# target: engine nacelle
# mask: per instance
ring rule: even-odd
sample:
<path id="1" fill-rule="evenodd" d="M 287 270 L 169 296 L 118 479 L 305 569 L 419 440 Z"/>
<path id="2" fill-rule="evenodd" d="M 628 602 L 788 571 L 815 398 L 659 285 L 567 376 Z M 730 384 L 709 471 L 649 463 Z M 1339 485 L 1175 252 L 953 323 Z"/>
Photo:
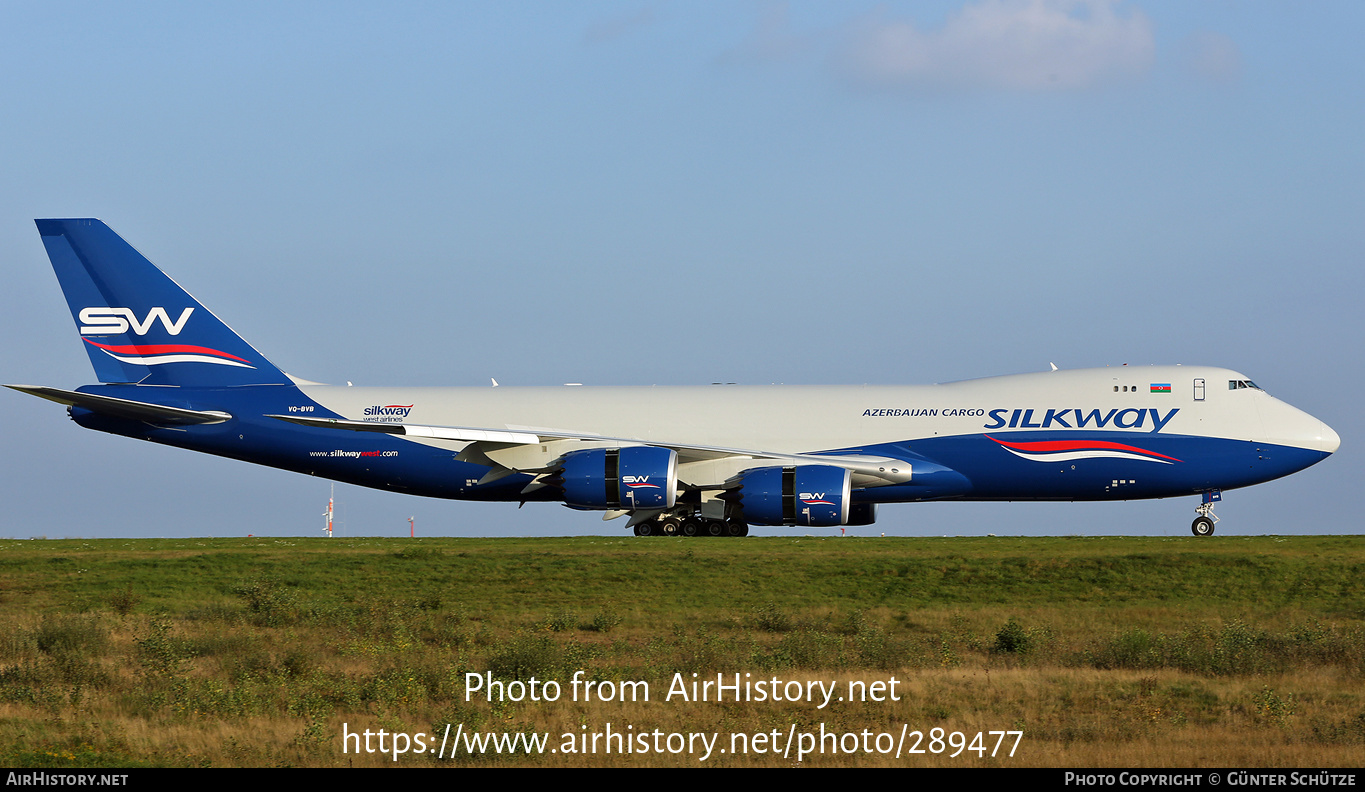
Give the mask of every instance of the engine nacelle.
<path id="1" fill-rule="evenodd" d="M 843 468 L 823 465 L 804 465 L 792 467 L 770 467 L 745 471 L 739 475 L 736 496 L 740 502 L 745 523 L 761 525 L 833 526 L 848 524 L 850 516 L 851 471 Z"/>
<path id="2" fill-rule="evenodd" d="M 574 507 L 594 509 L 665 509 L 675 506 L 677 453 L 670 449 L 648 446 L 635 446 L 618 449 L 593 449 L 571 452 L 562 458 L 563 468 L 556 483 L 563 488 L 565 503 Z"/>

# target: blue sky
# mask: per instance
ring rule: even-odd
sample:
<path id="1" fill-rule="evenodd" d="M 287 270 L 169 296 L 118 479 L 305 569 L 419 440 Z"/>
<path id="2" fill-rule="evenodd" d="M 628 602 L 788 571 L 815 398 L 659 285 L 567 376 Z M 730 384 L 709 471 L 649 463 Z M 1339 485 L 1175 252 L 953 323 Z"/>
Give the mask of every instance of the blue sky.
<path id="1" fill-rule="evenodd" d="M 0 4 L 0 248 L 7 284 L 0 301 L 13 341 L 0 358 L 2 381 L 72 387 L 94 380 L 31 219 L 99 216 L 287 371 L 312 380 L 382 385 L 588 384 L 925 383 L 1048 368 L 1179 362 L 1230 366 L 1337 429 L 1344 443 L 1333 459 L 1287 479 L 1226 495 L 1223 533 L 1360 532 L 1353 487 L 1365 476 L 1359 445 L 1365 192 L 1365 8 L 1353 3 L 977 2 L 633 2 L 598 3 L 263 4 L 71 3 Z M 57 406 L 6 390 L 1 396 L 0 536 L 317 535 L 327 482 L 81 430 Z M 876 529 L 890 534 L 1047 533 L 1188 535 L 1193 499 L 1122 504 L 937 504 L 882 507 Z M 620 525 L 550 505 L 515 507 L 413 499 L 339 486 L 339 525 L 352 534 L 406 535 L 409 515 L 429 535 L 619 533 Z"/>

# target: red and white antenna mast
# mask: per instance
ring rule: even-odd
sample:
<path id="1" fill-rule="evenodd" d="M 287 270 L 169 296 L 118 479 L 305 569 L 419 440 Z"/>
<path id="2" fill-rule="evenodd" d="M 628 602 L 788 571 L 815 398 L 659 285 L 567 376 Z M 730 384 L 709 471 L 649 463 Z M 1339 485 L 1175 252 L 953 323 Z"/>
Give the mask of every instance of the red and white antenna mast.
<path id="1" fill-rule="evenodd" d="M 332 485 L 332 489 L 326 511 L 324 515 L 325 519 L 325 531 L 328 538 L 332 538 L 333 532 L 334 493 L 334 485 Z"/>

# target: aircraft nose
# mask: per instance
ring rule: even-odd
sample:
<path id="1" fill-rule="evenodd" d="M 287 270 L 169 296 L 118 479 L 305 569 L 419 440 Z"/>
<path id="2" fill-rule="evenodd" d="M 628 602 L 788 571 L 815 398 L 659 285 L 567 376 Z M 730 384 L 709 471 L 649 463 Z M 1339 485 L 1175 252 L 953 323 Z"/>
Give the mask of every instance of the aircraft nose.
<path id="1" fill-rule="evenodd" d="M 1279 400 L 1266 399 L 1261 409 L 1264 435 L 1263 441 L 1293 448 L 1297 448 L 1321 454 L 1320 459 L 1337 451 L 1340 445 L 1340 436 L 1324 422 L 1312 415 Z"/>
<path id="2" fill-rule="evenodd" d="M 1340 445 L 1340 436 L 1322 421 L 1305 413 L 1299 413 L 1305 419 L 1297 422 L 1291 427 L 1287 427 L 1284 444 L 1308 450 L 1322 453 L 1324 457 L 1337 451 Z"/>
<path id="3" fill-rule="evenodd" d="M 1336 452 L 1340 445 L 1340 437 L 1336 432 L 1324 423 L 1319 421 L 1321 432 L 1317 439 L 1319 444 L 1317 449 L 1329 454 Z"/>

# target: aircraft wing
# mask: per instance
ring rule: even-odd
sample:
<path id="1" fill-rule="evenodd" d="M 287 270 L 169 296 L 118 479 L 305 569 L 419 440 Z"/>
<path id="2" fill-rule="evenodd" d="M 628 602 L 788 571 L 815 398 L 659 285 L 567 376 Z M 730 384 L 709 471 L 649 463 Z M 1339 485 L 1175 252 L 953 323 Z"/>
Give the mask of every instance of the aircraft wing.
<path id="1" fill-rule="evenodd" d="M 309 418 L 287 415 L 265 415 L 267 417 L 310 427 L 340 429 L 362 432 L 370 432 L 453 441 L 506 443 L 513 444 L 533 444 L 542 442 L 541 433 L 533 433 L 460 427 L 441 427 L 391 423 L 364 422 L 343 419 Z M 584 437 L 577 435 L 564 435 L 571 438 Z"/>
<path id="2" fill-rule="evenodd" d="M 911 481 L 911 464 L 908 460 L 872 455 L 850 454 L 796 454 L 691 444 L 635 438 L 617 438 L 595 434 L 536 429 L 524 431 L 357 421 L 342 419 L 312 418 L 289 415 L 268 415 L 268 417 L 309 427 L 389 434 L 429 440 L 470 443 L 458 455 L 459 460 L 488 465 L 496 470 L 484 479 L 489 481 L 514 473 L 544 473 L 554 468 L 552 461 L 568 448 L 538 453 L 517 453 L 517 448 L 569 441 L 589 442 L 596 446 L 651 446 L 670 449 L 677 453 L 679 464 L 698 462 L 734 460 L 733 468 L 758 467 L 763 462 L 780 465 L 828 465 L 848 469 L 859 477 L 859 486 L 881 486 Z M 724 481 L 704 482 L 691 482 L 691 489 L 720 489 Z M 742 460 L 754 460 L 760 464 L 748 465 Z"/>

